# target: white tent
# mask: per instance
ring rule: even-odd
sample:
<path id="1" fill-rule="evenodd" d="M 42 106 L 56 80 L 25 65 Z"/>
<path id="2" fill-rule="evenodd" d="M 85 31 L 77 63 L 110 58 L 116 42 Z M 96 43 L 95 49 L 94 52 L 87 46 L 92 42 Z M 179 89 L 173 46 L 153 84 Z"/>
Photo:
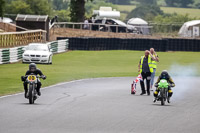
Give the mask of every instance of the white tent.
<path id="1" fill-rule="evenodd" d="M 194 29 L 196 26 L 198 30 L 196 32 L 198 32 L 198 34 L 199 34 L 199 29 L 198 27 L 200 27 L 200 20 L 195 20 L 191 21 L 184 23 L 180 30 L 179 29 L 179 34 L 178 32 L 179 36 L 184 37 L 189 37 L 196 36 L 194 33 L 194 31 L 195 33 Z M 198 35 L 196 35 L 198 36 L 200 35 Z"/>
<path id="2" fill-rule="evenodd" d="M 132 25 L 149 25 L 147 24 L 149 23 L 144 20 L 140 18 L 133 18 L 129 20 L 128 20 L 127 24 Z"/>
<path id="3" fill-rule="evenodd" d="M 3 17 L 3 20 L 0 16 L 0 22 L 8 23 L 12 23 L 13 21 L 13 20 L 9 18 Z"/>
<path id="4" fill-rule="evenodd" d="M 139 34 L 143 34 L 146 35 L 150 34 L 150 33 L 148 24 L 149 23 L 144 20 L 140 18 L 130 18 L 132 19 L 128 20 L 127 24 L 129 27 L 129 25 L 133 26 L 137 29 Z"/>

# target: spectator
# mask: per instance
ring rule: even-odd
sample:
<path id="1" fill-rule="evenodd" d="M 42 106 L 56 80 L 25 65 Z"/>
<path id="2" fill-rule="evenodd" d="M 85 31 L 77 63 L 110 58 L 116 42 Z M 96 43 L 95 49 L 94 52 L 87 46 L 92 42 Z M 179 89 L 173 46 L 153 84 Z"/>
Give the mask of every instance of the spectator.
<path id="1" fill-rule="evenodd" d="M 153 73 L 151 75 L 151 82 L 150 83 L 151 87 L 151 91 L 153 91 L 152 87 L 153 89 L 153 87 L 155 75 L 157 67 L 157 62 L 159 62 L 159 60 L 158 56 L 155 51 L 153 47 L 152 49 L 151 47 L 150 52 L 153 56 L 155 59 L 155 61 L 152 61 Z"/>
<path id="2" fill-rule="evenodd" d="M 146 94 L 146 92 L 144 84 L 144 80 L 146 79 L 147 93 L 149 95 L 150 95 L 150 87 L 151 73 L 153 73 L 153 68 L 152 63 L 153 59 L 155 62 L 155 57 L 149 52 L 151 51 L 146 50 L 145 53 L 145 55 L 141 57 L 140 61 L 139 62 L 138 69 L 140 70 L 138 70 L 142 76 L 142 79 L 144 79 L 140 81 L 142 93 L 139 95 L 143 95 Z"/>
<path id="3" fill-rule="evenodd" d="M 89 24 L 88 19 L 85 19 L 84 23 L 84 27 L 83 28 L 87 30 L 88 28 L 89 30 Z"/>
<path id="4" fill-rule="evenodd" d="M 51 26 L 54 22 L 58 22 L 58 16 L 56 16 L 51 20 L 50 24 L 51 22 Z"/>

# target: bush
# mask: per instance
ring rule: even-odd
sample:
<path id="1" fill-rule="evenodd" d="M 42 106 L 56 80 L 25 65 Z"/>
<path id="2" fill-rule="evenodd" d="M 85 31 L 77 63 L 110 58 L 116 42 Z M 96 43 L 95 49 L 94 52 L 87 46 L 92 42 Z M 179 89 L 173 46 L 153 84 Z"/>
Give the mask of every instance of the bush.
<path id="1" fill-rule="evenodd" d="M 127 20 L 131 18 L 135 18 L 137 17 L 150 21 L 156 16 L 158 15 L 162 15 L 164 14 L 162 10 L 161 10 L 159 6 L 155 5 L 139 5 L 129 13 L 127 17 Z"/>

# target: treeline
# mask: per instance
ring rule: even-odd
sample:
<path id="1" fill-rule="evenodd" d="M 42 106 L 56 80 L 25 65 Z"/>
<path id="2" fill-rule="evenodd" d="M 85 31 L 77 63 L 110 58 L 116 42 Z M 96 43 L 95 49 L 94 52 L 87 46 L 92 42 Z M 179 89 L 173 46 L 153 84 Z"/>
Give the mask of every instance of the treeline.
<path id="1" fill-rule="evenodd" d="M 190 7 L 191 8 L 200 8 L 200 1 L 198 0 L 104 0 L 107 2 L 114 3 L 112 4 L 126 5 L 133 4 L 138 5 L 140 3 L 155 4 L 155 3 L 159 5 L 160 6 L 176 7 L 181 7 L 186 8 Z"/>
<path id="2" fill-rule="evenodd" d="M 45 15 L 49 15 L 51 19 L 55 16 L 58 16 L 58 21 L 64 21 L 83 22 L 86 16 L 88 18 L 92 16 L 92 14 L 93 10 L 97 10 L 101 6 L 110 6 L 114 8 L 115 10 L 118 7 L 114 4 L 124 4 L 128 3 L 135 4 L 137 5 L 135 9 L 130 12 L 126 18 L 127 20 L 131 18 L 136 17 L 142 18 L 148 21 L 153 21 L 165 23 L 182 22 L 180 23 L 190 20 L 195 19 L 197 18 L 191 18 L 187 15 L 170 14 L 166 14 L 160 9 L 160 5 L 158 3 L 164 2 L 172 6 L 181 6 L 185 7 L 190 6 L 195 3 L 195 0 L 0 0 L 0 16 L 6 15 L 6 16 L 10 15 L 14 18 L 16 14 L 26 14 Z"/>
<path id="3" fill-rule="evenodd" d="M 92 16 L 93 10 L 97 10 L 101 6 L 110 6 L 114 8 L 116 8 L 116 6 L 111 3 L 107 2 L 103 0 L 54 0 L 0 0 L 0 16 L 3 16 L 3 14 L 6 16 L 14 19 L 15 18 L 17 14 L 26 14 L 45 15 L 49 15 L 51 19 L 53 16 L 58 16 L 58 21 L 68 21 L 79 22 L 83 22 L 86 16 L 88 18 Z"/>
<path id="4" fill-rule="evenodd" d="M 136 18 L 136 17 L 144 19 L 144 20 L 153 22 L 158 23 L 166 23 L 168 24 L 183 23 L 191 20 L 198 19 L 200 18 L 193 18 L 188 15 L 189 14 L 182 15 L 174 13 L 175 14 L 169 14 L 162 12 L 164 11 L 160 9 L 160 7 L 156 1 L 157 0 L 137 0 L 140 1 L 140 4 L 137 4 L 136 8 L 131 11 L 127 16 L 126 20 L 128 20 L 132 18 Z M 175 1 L 177 0 L 173 0 Z"/>
<path id="5" fill-rule="evenodd" d="M 70 13 L 69 8 L 68 10 L 69 4 L 70 3 L 66 0 L 0 0 L 0 2 L 4 3 L 4 5 L 0 4 L 0 13 L 2 17 L 4 15 L 12 18 L 16 17 L 17 14 L 26 14 L 43 15 L 48 15 L 51 17 L 58 16 L 59 21 L 69 21 L 70 19 L 69 15 Z"/>

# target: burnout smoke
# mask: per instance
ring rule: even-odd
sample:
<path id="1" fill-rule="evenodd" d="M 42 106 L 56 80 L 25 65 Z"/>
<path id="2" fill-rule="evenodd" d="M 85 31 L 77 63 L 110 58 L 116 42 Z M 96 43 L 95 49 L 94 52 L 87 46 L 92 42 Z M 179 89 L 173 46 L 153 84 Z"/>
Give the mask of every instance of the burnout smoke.
<path id="1" fill-rule="evenodd" d="M 195 88 L 195 77 L 198 71 L 196 70 L 198 70 L 195 64 L 193 65 L 189 65 L 185 66 L 178 64 L 174 64 L 170 67 L 169 72 L 169 73 L 173 79 L 176 85 L 173 89 L 172 87 L 172 89 L 174 93 L 173 97 L 176 99 L 181 99 L 185 98 L 185 95 L 186 97 L 188 91 L 190 91 Z"/>

